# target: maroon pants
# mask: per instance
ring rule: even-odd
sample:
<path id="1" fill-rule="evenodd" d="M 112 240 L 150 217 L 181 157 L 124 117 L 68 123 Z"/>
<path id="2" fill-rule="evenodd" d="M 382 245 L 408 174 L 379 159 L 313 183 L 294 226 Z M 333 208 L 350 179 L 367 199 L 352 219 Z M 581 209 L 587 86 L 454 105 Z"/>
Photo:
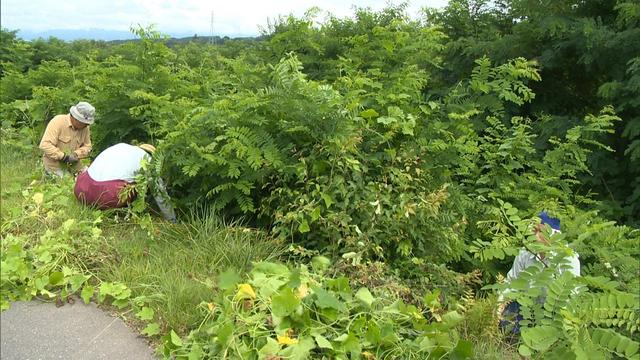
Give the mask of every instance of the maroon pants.
<path id="1" fill-rule="evenodd" d="M 128 183 L 123 180 L 115 180 L 98 182 L 94 180 L 89 176 L 88 171 L 84 171 L 77 177 L 74 189 L 74 193 L 77 199 L 82 203 L 88 205 L 92 205 L 100 209 L 105 209 L 123 207 L 128 205 L 135 198 L 135 194 L 123 202 L 119 201 L 119 193 Z"/>

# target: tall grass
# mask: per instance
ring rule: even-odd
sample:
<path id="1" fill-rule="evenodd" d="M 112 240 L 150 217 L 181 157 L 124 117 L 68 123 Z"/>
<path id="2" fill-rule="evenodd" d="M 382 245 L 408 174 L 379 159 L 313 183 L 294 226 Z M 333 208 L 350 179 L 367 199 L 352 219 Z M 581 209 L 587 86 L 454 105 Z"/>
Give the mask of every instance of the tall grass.
<path id="1" fill-rule="evenodd" d="M 36 151 L 26 151 L 5 142 L 5 131 L 1 131 L 2 139 L 0 143 L 0 216 L 3 223 L 12 219 L 20 217 L 21 210 L 19 206 L 23 199 L 22 194 L 22 189 L 27 186 L 34 178 L 34 171 L 38 166 L 38 160 Z"/>
<path id="2" fill-rule="evenodd" d="M 473 359 L 482 360 L 500 360 L 521 359 L 517 351 L 517 346 L 509 344 L 504 335 L 499 328 L 498 324 L 497 305 L 497 300 L 495 296 L 487 297 L 476 297 L 466 300 L 464 319 L 458 327 L 461 338 L 470 341 L 474 344 L 474 355 Z"/>
<path id="3" fill-rule="evenodd" d="M 215 288 L 215 279 L 217 274 L 228 269 L 244 272 L 248 270 L 252 262 L 277 259 L 284 251 L 284 247 L 261 231 L 241 227 L 236 223 L 226 223 L 211 211 L 203 210 L 190 214 L 184 223 L 175 225 L 166 223 L 158 224 L 157 235 L 150 237 L 145 230 L 120 227 L 109 230 L 107 234 L 113 238 L 117 257 L 110 266 L 105 278 L 114 281 L 121 281 L 127 284 L 137 293 L 150 297 L 168 326 L 182 333 L 194 325 L 202 318 L 197 308 L 198 304 L 212 300 Z"/>

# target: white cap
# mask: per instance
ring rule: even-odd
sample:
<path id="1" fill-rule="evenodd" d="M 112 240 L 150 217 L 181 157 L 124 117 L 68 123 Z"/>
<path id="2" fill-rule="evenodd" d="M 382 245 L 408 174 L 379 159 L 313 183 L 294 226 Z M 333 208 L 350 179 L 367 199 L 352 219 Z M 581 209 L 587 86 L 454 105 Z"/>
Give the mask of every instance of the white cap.
<path id="1" fill-rule="evenodd" d="M 93 123 L 95 118 L 95 109 L 92 105 L 87 102 L 79 102 L 79 103 L 71 107 L 69 111 L 72 116 L 77 120 L 81 122 L 89 125 Z"/>

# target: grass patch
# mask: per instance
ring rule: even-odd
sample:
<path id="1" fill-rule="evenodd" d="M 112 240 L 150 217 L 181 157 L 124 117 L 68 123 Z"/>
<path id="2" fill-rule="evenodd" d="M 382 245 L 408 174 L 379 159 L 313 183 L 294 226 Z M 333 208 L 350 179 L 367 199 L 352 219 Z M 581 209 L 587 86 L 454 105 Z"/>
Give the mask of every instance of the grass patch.
<path id="1" fill-rule="evenodd" d="M 35 153 L 23 152 L 11 148 L 5 144 L 2 144 L 0 152 L 0 194 L 1 198 L 0 207 L 0 216 L 4 225 L 7 222 L 20 217 L 22 212 L 21 204 L 23 200 L 22 191 L 29 183 L 37 177 L 33 170 L 36 169 L 39 164 Z"/>
<path id="2" fill-rule="evenodd" d="M 162 222 L 158 224 L 155 233 L 151 235 L 141 228 L 128 229 L 124 227 L 114 227 L 105 233 L 115 240 L 113 244 L 116 257 L 102 276 L 111 281 L 120 281 L 129 285 L 135 293 L 152 298 L 167 326 L 181 332 L 186 332 L 189 327 L 196 326 L 202 315 L 195 309 L 200 303 L 210 301 L 214 294 L 215 284 L 214 278 L 219 273 L 229 269 L 233 269 L 242 273 L 248 270 L 252 262 L 264 260 L 276 260 L 283 252 L 285 248 L 259 230 L 240 227 L 236 224 L 226 224 L 213 212 L 203 211 L 189 217 L 185 223 L 175 225 Z"/>
<path id="3" fill-rule="evenodd" d="M 492 296 L 474 299 L 469 302 L 466 306 L 467 308 L 464 319 L 458 328 L 460 332 L 461 337 L 474 343 L 474 359 L 479 360 L 484 359 L 500 360 L 521 359 L 517 351 L 517 347 L 508 344 L 503 333 L 499 330 L 498 323 L 498 317 L 496 311 L 497 307 L 496 296 Z"/>

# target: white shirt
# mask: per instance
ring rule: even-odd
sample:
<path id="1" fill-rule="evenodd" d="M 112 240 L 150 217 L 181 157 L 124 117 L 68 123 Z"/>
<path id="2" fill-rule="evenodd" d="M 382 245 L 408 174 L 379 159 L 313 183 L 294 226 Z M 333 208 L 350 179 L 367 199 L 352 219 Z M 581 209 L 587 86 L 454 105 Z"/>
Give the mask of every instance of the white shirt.
<path id="1" fill-rule="evenodd" d="M 96 181 L 100 181 L 123 180 L 130 183 L 134 182 L 136 173 L 141 169 L 141 162 L 145 157 L 149 162 L 150 156 L 144 150 L 138 147 L 124 143 L 119 143 L 106 149 L 98 155 L 88 169 L 88 173 L 91 178 Z"/>
<path id="2" fill-rule="evenodd" d="M 517 279 L 520 273 L 536 263 L 540 263 L 541 261 L 537 256 L 524 249 L 521 249 L 518 255 L 514 260 L 513 266 L 507 275 L 507 281 L 511 281 Z M 558 269 L 558 275 L 562 274 L 564 271 L 568 271 L 578 278 L 580 275 L 580 265 L 578 253 L 574 252 L 571 256 L 567 258 L 568 262 L 567 267 Z"/>
<path id="3" fill-rule="evenodd" d="M 514 261 L 512 267 L 508 273 L 505 281 L 508 283 L 518 278 L 520 274 L 529 267 L 537 263 L 547 263 L 544 261 L 539 259 L 539 257 L 524 249 L 521 249 Z M 564 267 L 557 268 L 557 274 L 560 275 L 566 271 L 567 271 L 576 277 L 580 277 L 580 263 L 578 254 L 574 251 L 573 254 L 567 258 L 568 264 Z M 498 302 L 503 302 L 505 296 L 506 296 L 513 291 L 508 287 L 498 294 Z"/>

